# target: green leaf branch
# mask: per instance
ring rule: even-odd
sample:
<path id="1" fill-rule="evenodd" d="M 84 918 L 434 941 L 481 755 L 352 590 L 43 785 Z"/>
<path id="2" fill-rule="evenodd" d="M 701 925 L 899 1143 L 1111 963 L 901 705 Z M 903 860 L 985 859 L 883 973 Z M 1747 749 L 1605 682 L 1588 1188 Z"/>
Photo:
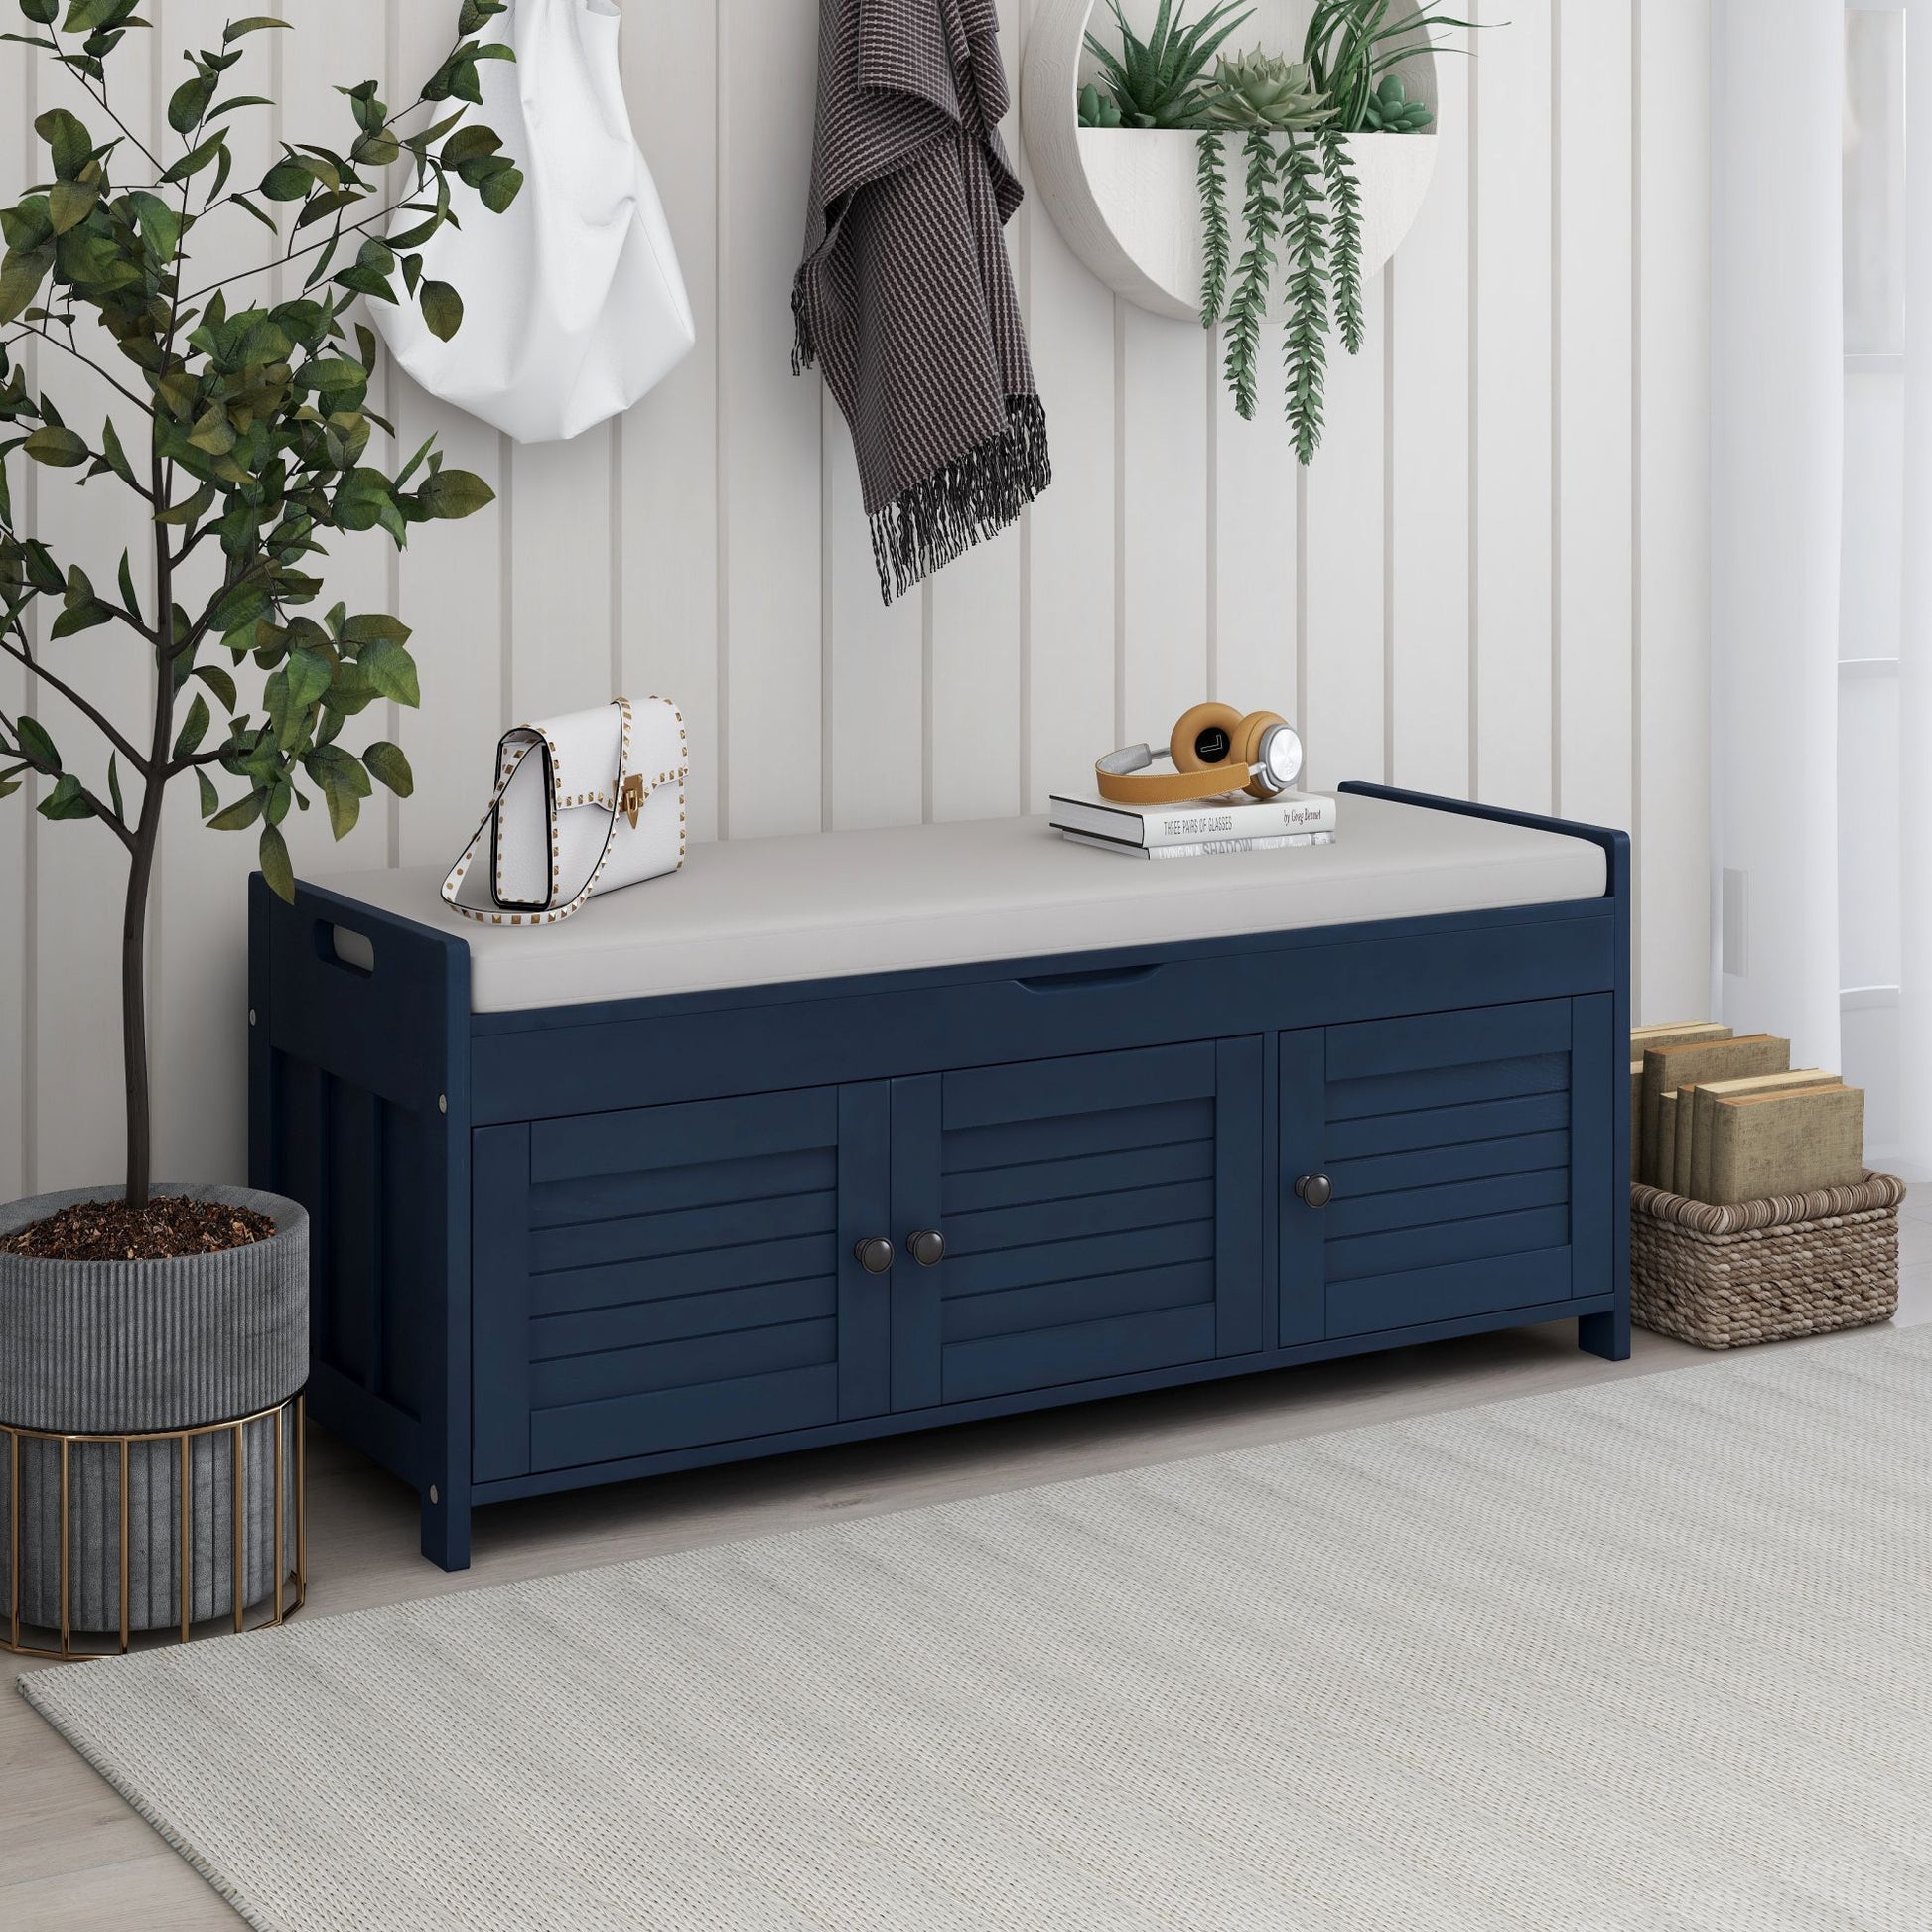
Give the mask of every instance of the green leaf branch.
<path id="1" fill-rule="evenodd" d="M 350 125 L 339 147 L 289 142 L 257 181 L 238 181 L 230 129 L 267 98 L 238 84 L 249 49 L 290 23 L 262 14 L 227 21 L 218 47 L 192 52 L 165 108 L 172 142 L 143 143 L 112 102 L 113 58 L 131 33 L 148 29 L 133 1 L 17 0 L 27 31 L 9 35 L 75 79 L 92 107 L 48 109 L 36 120 L 47 175 L 0 215 L 0 652 L 100 737 L 105 772 L 61 744 L 31 710 L 0 714 L 0 798 L 35 784 L 44 818 L 99 820 L 129 854 L 121 964 L 130 1200 L 147 1198 L 151 1147 L 144 957 L 148 906 L 168 785 L 193 775 L 201 816 L 212 830 L 254 832 L 264 877 L 286 897 L 295 888 L 284 823 L 319 801 L 337 838 L 346 836 L 377 787 L 407 797 L 414 781 L 402 750 L 384 739 L 353 749 L 354 721 L 376 704 L 419 705 L 421 684 L 408 627 L 388 614 L 322 606 L 335 544 L 379 529 L 400 549 L 420 524 L 471 516 L 493 499 L 483 480 L 446 467 L 432 440 L 397 467 L 391 426 L 368 406 L 378 355 L 373 334 L 346 314 L 357 300 L 413 303 L 444 340 L 463 325 L 462 295 L 425 272 L 427 242 L 475 206 L 495 213 L 512 204 L 523 177 L 493 131 L 473 121 L 482 63 L 512 57 L 483 34 L 506 0 L 459 0 L 451 50 L 411 102 L 393 112 L 372 80 L 340 89 Z M 17 514 L 13 483 L 27 464 L 74 488 L 124 489 L 140 505 L 148 556 L 123 553 L 111 587 L 62 557 Z M 116 722 L 65 654 L 69 638 L 111 626 L 136 636 L 155 661 L 152 713 L 140 730 Z M 216 221 L 263 226 L 275 240 L 254 268 L 196 283 L 191 268 Z M 52 378 L 69 361 L 83 362 L 130 410 L 94 435 L 63 414 Z M 301 292 L 278 302 L 260 291 L 271 271 L 306 263 Z M 188 573 L 188 561 L 207 546 L 219 568 Z M 33 366 L 21 358 L 29 345 L 57 351 Z M 393 194 L 386 178 L 400 164 L 408 186 Z"/>

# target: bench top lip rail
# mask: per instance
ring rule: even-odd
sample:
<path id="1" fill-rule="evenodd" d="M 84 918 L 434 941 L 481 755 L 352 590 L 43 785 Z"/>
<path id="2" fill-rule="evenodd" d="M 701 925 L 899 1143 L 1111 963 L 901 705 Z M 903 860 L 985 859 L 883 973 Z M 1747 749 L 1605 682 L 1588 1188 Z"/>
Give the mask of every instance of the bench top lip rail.
<path id="1" fill-rule="evenodd" d="M 1170 863 L 1113 857 L 1068 844 L 1042 819 L 996 820 L 742 841 L 693 848 L 684 873 L 598 901 L 567 923 L 536 928 L 477 925 L 442 906 L 433 868 L 342 874 L 304 883 L 318 899 L 433 933 L 468 953 L 473 1015 L 501 1017 L 656 999 L 1129 953 L 1135 949 L 1378 925 L 1391 921 L 1577 905 L 1614 895 L 1612 833 L 1344 786 L 1336 845 Z"/>

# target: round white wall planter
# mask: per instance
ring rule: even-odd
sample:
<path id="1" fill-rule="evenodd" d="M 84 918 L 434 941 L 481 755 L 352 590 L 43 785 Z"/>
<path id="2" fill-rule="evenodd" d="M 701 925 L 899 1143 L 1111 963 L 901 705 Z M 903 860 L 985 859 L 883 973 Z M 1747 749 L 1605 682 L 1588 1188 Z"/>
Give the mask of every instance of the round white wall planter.
<path id="1" fill-rule="evenodd" d="M 1042 0 L 1025 52 L 1021 98 L 1022 128 L 1038 198 L 1075 255 L 1106 285 L 1138 306 L 1165 317 L 1198 321 L 1203 268 L 1203 240 L 1196 173 L 1199 135 L 1187 130 L 1082 129 L 1077 124 L 1077 90 L 1096 69 L 1083 43 L 1098 0 Z M 1433 132 L 1346 137 L 1363 195 L 1363 276 L 1373 275 L 1389 260 L 1419 213 L 1436 166 L 1438 144 Z M 1252 19 L 1223 50 L 1260 45 L 1298 57 L 1311 8 L 1309 0 L 1258 0 Z M 1241 252 L 1244 166 L 1239 132 L 1224 136 L 1229 223 L 1236 260 Z M 1437 105 L 1435 55 L 1422 51 L 1399 69 L 1410 96 Z M 1140 32 L 1154 9 L 1135 0 L 1126 10 Z M 1111 31 L 1111 16 L 1102 12 L 1100 33 Z"/>

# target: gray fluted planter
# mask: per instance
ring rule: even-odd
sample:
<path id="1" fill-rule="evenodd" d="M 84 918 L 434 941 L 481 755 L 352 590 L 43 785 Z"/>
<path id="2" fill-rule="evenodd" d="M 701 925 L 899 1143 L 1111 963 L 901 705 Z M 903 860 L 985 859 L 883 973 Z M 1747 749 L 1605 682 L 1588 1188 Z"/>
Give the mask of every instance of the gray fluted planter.
<path id="1" fill-rule="evenodd" d="M 307 1212 L 291 1199 L 244 1189 L 164 1185 L 156 1192 L 193 1195 L 254 1210 L 276 1222 L 275 1237 L 247 1247 L 180 1259 L 115 1262 L 57 1261 L 0 1252 L 0 1423 L 60 1434 L 90 1435 L 182 1430 L 256 1415 L 292 1398 L 309 1377 L 309 1245 Z M 120 1615 L 120 1449 L 116 1445 L 74 1444 L 69 1452 L 69 1627 L 88 1634 L 118 1630 Z M 179 1622 L 182 1474 L 179 1443 L 136 1443 L 129 1448 L 129 1626 L 136 1631 Z M 233 1437 L 223 1433 L 191 1439 L 189 1469 L 191 1613 L 196 1620 L 230 1615 L 235 1606 Z M 29 1438 L 20 1440 L 21 1613 L 24 1623 L 59 1626 L 61 1446 Z M 275 1429 L 282 1423 L 285 1543 L 292 1531 L 296 1459 L 292 1417 L 258 1420 L 243 1433 L 244 1608 L 268 1598 L 275 1586 Z M 0 1235 L 110 1189 L 91 1188 L 46 1195 L 0 1207 Z M 0 1616 L 11 1600 L 12 1470 L 0 1482 Z"/>

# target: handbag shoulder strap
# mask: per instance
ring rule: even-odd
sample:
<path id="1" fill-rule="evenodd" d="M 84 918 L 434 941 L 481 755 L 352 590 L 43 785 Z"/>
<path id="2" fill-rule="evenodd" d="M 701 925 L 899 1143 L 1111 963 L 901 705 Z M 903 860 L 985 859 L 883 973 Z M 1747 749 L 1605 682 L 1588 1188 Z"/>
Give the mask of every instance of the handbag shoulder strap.
<path id="1" fill-rule="evenodd" d="M 560 922 L 578 911 L 594 894 L 610 858 L 619 816 L 623 812 L 631 743 L 631 713 L 627 698 L 613 700 L 621 715 L 620 745 L 617 768 L 609 797 L 610 818 L 601 855 L 588 880 L 569 903 L 539 911 L 519 912 L 487 911 L 461 904 L 457 897 L 462 881 L 488 834 L 507 789 L 530 747 L 526 747 L 512 761 L 507 761 L 479 828 L 443 882 L 442 898 L 462 916 L 486 925 L 533 925 Z"/>

